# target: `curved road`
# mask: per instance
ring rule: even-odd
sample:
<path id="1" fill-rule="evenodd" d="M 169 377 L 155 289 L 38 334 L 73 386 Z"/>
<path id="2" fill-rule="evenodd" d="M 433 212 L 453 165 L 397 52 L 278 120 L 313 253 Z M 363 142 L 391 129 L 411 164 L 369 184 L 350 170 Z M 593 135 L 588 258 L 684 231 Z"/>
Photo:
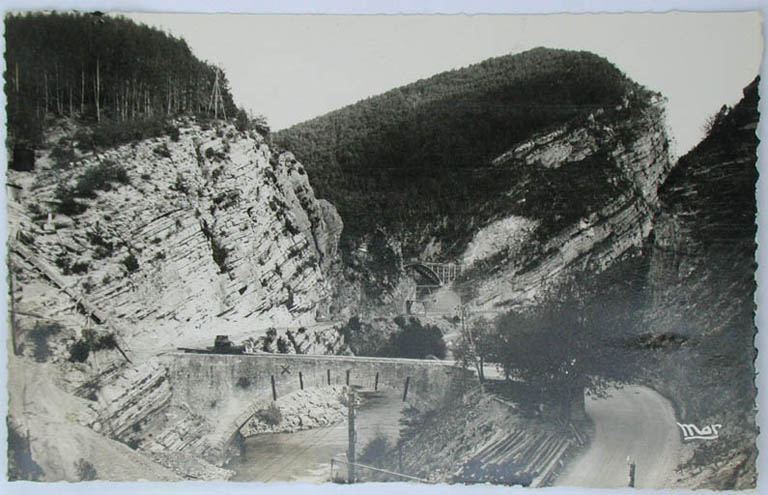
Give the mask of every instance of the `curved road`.
<path id="1" fill-rule="evenodd" d="M 669 401 L 649 388 L 638 386 L 626 386 L 621 389 L 610 390 L 610 397 L 603 399 L 586 398 L 586 411 L 595 424 L 595 433 L 590 446 L 585 452 L 571 462 L 555 484 L 593 488 L 618 488 L 628 486 L 629 475 L 628 456 L 636 462 L 636 476 L 635 487 L 649 489 L 669 488 L 677 465 L 681 441 L 674 411 Z"/>

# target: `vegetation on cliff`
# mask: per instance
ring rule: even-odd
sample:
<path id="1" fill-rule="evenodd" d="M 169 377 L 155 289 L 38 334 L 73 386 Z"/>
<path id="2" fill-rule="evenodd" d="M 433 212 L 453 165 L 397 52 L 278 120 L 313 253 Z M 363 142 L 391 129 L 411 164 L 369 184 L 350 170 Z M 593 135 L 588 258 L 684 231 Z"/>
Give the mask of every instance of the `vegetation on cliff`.
<path id="1" fill-rule="evenodd" d="M 698 444 L 686 475 L 693 478 L 691 486 L 715 489 L 743 489 L 754 487 L 756 450 L 754 340 L 756 330 L 754 320 L 755 262 L 757 155 L 758 90 L 756 78 L 744 91 L 744 98 L 733 108 L 724 107 L 712 122 L 711 130 L 702 142 L 681 159 L 660 189 L 661 209 L 655 220 L 649 281 L 651 302 L 643 324 L 654 334 L 671 331 L 686 339 L 677 351 L 660 355 L 658 367 L 651 369 L 660 389 L 676 399 L 683 422 L 724 425 L 718 441 Z"/>
<path id="2" fill-rule="evenodd" d="M 9 135 L 14 141 L 34 148 L 42 142 L 47 117 L 69 117 L 87 124 L 95 124 L 89 144 L 109 146 L 156 135 L 168 131 L 162 122 L 170 116 L 203 114 L 208 112 L 217 76 L 220 96 L 218 114 L 242 120 L 244 111 L 236 108 L 229 90 L 226 76 L 216 67 L 195 57 L 184 40 L 145 25 L 139 25 L 125 18 L 100 14 L 27 12 L 7 15 L 5 19 L 6 61 L 5 84 Z"/>
<path id="3" fill-rule="evenodd" d="M 495 212 L 541 215 L 539 201 L 519 202 L 520 194 L 508 194 L 510 190 L 528 185 L 548 200 L 554 198 L 554 209 L 562 214 L 558 221 L 585 213 L 591 204 L 615 192 L 611 182 L 610 159 L 606 156 L 593 156 L 575 170 L 541 170 L 537 167 L 493 166 L 492 160 L 533 135 L 569 124 L 583 125 L 589 115 L 603 108 L 605 121 L 611 120 L 614 112 L 622 112 L 620 118 L 630 121 L 648 107 L 652 94 L 630 80 L 608 61 L 590 53 L 539 48 L 517 55 L 494 58 L 466 68 L 446 72 L 373 97 L 277 133 L 274 140 L 294 152 L 306 165 L 319 196 L 330 199 L 338 208 L 345 223 L 346 249 L 352 248 L 379 226 L 404 235 L 413 233 L 426 243 L 432 234 L 453 247 L 454 254 L 464 247 L 473 230 L 494 219 Z M 406 246 L 405 256 L 419 253 L 419 242 Z M 548 206 L 545 217 L 555 219 Z"/>

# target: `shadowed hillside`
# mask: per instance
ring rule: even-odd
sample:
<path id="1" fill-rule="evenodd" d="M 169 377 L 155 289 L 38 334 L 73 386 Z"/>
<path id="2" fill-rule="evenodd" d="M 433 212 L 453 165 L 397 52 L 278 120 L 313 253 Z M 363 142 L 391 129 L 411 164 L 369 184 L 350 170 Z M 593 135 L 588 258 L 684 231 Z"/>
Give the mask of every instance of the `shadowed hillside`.
<path id="1" fill-rule="evenodd" d="M 714 119 L 708 136 L 679 162 L 659 191 L 661 210 L 655 219 L 649 279 L 652 301 L 648 314 L 647 327 L 653 334 L 672 333 L 687 340 L 678 351 L 661 353 L 659 374 L 667 393 L 678 400 L 680 418 L 686 423 L 723 424 L 719 441 L 698 444 L 686 475 L 691 486 L 717 489 L 754 487 L 756 447 L 754 360 L 756 353 L 753 342 L 756 329 L 754 323 L 756 205 L 758 96 L 756 79 L 744 91 L 744 98 L 733 108 L 724 107 Z"/>
<path id="2" fill-rule="evenodd" d="M 599 121 L 634 120 L 648 107 L 653 95 L 625 77 L 619 70 L 603 58 L 589 53 L 539 48 L 520 54 L 494 58 L 466 68 L 446 72 L 365 100 L 275 134 L 276 143 L 295 152 L 306 166 L 319 196 L 329 199 L 339 210 L 345 223 L 344 241 L 347 251 L 380 227 L 410 241 L 404 248 L 404 256 L 416 255 L 432 240 L 443 244 L 443 253 L 456 256 L 465 248 L 473 232 L 496 219 L 511 214 L 539 217 L 552 228 L 559 228 L 590 211 L 623 188 L 612 182 L 611 162 L 606 149 L 587 158 L 579 169 L 552 170 L 528 165 L 500 164 L 500 156 L 531 137 L 564 126 L 571 128 L 583 126 L 590 115 Z M 527 204 L 519 201 L 522 195 L 514 189 L 535 190 Z M 628 126 L 621 138 L 631 142 L 635 137 Z M 546 212 L 539 209 L 543 200 L 553 200 Z"/>

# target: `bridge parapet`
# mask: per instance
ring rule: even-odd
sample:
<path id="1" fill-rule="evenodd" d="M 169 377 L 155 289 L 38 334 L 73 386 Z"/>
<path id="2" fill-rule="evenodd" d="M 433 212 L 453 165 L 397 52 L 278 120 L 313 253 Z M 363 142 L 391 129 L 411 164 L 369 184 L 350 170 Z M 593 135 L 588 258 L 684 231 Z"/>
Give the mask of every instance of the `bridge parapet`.
<path id="1" fill-rule="evenodd" d="M 408 380 L 408 401 L 425 399 L 440 401 L 452 390 L 457 379 L 466 376 L 466 371 L 441 361 L 337 356 L 283 355 L 270 354 L 232 355 L 172 353 L 164 357 L 168 368 L 168 378 L 172 389 L 171 406 L 180 407 L 206 419 L 215 427 L 206 439 L 208 444 L 214 448 L 207 455 L 209 461 L 219 463 L 225 458 L 225 452 L 240 429 L 257 410 L 267 405 L 273 399 L 273 388 L 278 397 L 306 388 L 321 387 L 331 385 L 351 385 L 373 390 L 375 386 L 402 389 Z"/>

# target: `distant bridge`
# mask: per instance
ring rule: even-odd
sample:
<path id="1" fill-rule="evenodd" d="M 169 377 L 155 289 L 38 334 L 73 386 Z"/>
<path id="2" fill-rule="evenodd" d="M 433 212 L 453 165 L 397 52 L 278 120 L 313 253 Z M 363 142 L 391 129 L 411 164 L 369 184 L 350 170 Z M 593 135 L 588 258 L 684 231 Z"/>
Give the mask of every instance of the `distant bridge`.
<path id="1" fill-rule="evenodd" d="M 406 270 L 413 270 L 421 275 L 435 286 L 443 286 L 457 279 L 461 274 L 465 265 L 453 263 L 445 263 L 427 262 L 415 260 L 415 261 L 406 262 L 402 267 Z"/>

